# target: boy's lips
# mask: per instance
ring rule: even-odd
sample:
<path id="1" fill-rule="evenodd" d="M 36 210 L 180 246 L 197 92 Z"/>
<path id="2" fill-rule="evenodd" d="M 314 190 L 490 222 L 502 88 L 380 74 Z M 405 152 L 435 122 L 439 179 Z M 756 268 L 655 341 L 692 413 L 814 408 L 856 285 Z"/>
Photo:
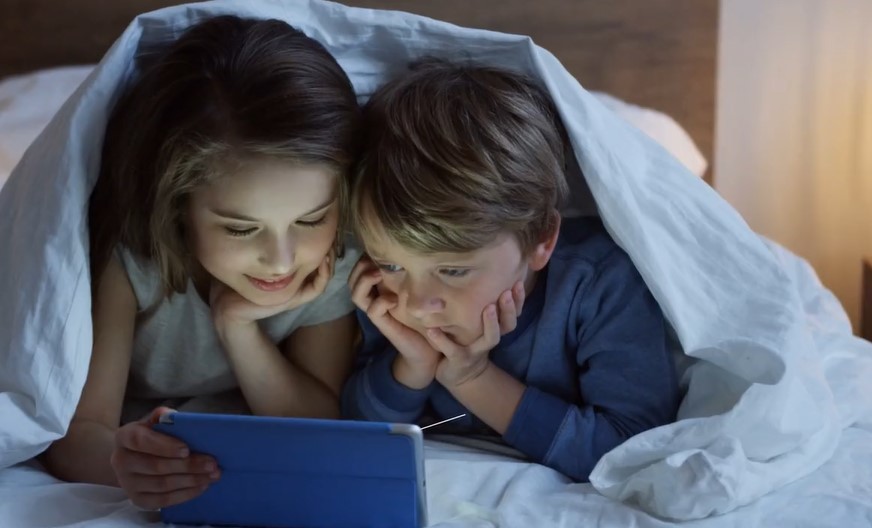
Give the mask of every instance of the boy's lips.
<path id="1" fill-rule="evenodd" d="M 246 275 L 250 282 L 257 288 L 263 291 L 272 292 L 281 290 L 287 287 L 292 281 L 295 275 L 294 272 L 282 278 L 276 279 L 260 279 Z"/>

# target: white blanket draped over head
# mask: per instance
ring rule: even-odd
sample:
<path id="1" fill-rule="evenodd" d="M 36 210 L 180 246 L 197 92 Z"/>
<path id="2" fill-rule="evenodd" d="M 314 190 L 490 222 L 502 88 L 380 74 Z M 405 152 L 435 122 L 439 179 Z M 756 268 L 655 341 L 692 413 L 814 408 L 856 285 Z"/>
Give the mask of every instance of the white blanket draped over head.
<path id="1" fill-rule="evenodd" d="M 98 174 L 103 130 L 121 86 L 134 72 L 134 58 L 140 46 L 172 40 L 193 23 L 220 14 L 282 19 L 323 43 L 347 71 L 362 98 L 417 57 L 428 55 L 477 61 L 523 71 L 540 79 L 557 104 L 586 183 L 575 173 L 576 209 L 592 196 L 609 232 L 630 256 L 663 309 L 687 356 L 696 359 L 686 372 L 688 390 L 678 422 L 637 435 L 606 455 L 595 468 L 590 481 L 602 493 L 667 518 L 689 519 L 730 511 L 816 469 L 831 456 L 842 430 L 853 423 L 872 421 L 872 395 L 862 382 L 872 374 L 870 344 L 853 337 L 843 310 L 804 262 L 755 235 L 732 208 L 646 136 L 606 110 L 550 54 L 525 37 L 464 28 L 404 13 L 349 8 L 316 0 L 220 1 L 168 8 L 137 17 L 28 150 L 0 194 L 2 266 L 0 282 L 0 468 L 31 458 L 65 433 L 86 378 L 92 339 L 86 215 L 88 195 Z"/>

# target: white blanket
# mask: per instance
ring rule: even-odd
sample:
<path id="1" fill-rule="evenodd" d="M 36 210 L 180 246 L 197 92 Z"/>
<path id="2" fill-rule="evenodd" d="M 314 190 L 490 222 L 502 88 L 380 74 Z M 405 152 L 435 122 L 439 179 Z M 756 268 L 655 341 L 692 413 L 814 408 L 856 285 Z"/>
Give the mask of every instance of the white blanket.
<path id="1" fill-rule="evenodd" d="M 665 528 L 674 524 L 603 496 L 588 484 L 570 484 L 556 472 L 544 467 L 428 440 L 425 449 L 430 528 Z M 813 473 L 731 513 L 680 523 L 681 528 L 773 528 L 777 527 L 858 528 L 872 526 L 872 431 L 850 427 L 842 436 L 835 455 Z M 94 485 L 65 483 L 50 477 L 32 464 L 24 464 L 0 471 L 0 526 L 22 528 L 155 528 L 161 527 L 157 513 L 138 510 L 127 500 L 120 489 Z"/>
<path id="2" fill-rule="evenodd" d="M 688 356 L 701 359 L 688 370 L 689 392 L 683 404 L 680 422 L 641 434 L 606 455 L 591 475 L 592 485 L 605 496 L 620 499 L 664 518 L 689 519 L 730 511 L 813 471 L 832 456 L 845 426 L 872 423 L 872 394 L 861 383 L 872 375 L 872 345 L 852 337 L 840 306 L 799 261 L 762 241 L 714 191 L 691 174 L 649 138 L 609 113 L 562 68 L 553 56 L 524 37 L 461 28 L 408 14 L 348 8 L 315 0 L 221 1 L 169 8 L 137 18 L 27 152 L 0 193 L 0 245 L 4 253 L 0 279 L 0 409 L 0 468 L 31 458 L 65 432 L 86 376 L 91 343 L 90 305 L 85 216 L 87 197 L 97 175 L 103 127 L 121 82 L 131 74 L 132 58 L 139 44 L 172 39 L 193 22 L 218 14 L 284 19 L 325 44 L 344 67 L 363 97 L 413 58 L 426 54 L 468 58 L 524 70 L 542 79 L 558 106 L 586 181 L 609 231 L 634 261 L 670 321 Z"/>

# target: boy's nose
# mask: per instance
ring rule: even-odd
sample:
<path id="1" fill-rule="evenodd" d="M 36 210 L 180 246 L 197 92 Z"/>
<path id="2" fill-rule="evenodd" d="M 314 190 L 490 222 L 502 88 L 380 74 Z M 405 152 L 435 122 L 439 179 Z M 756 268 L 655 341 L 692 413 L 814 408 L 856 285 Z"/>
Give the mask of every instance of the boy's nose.
<path id="1" fill-rule="evenodd" d="M 445 302 L 439 297 L 438 292 L 431 288 L 425 287 L 421 287 L 424 285 L 419 285 L 412 287 L 407 287 L 404 292 L 406 299 L 406 307 L 409 313 L 417 319 L 423 319 L 428 316 L 443 311 L 445 307 Z"/>

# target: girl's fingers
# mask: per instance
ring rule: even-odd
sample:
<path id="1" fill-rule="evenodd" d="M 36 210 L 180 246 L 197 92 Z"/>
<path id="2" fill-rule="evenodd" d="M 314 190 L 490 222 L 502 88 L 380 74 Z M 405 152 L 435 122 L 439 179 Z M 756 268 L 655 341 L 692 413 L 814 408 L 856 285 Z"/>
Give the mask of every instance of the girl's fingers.
<path id="1" fill-rule="evenodd" d="M 214 459 L 205 455 L 196 454 L 185 458 L 169 458 L 147 455 L 139 452 L 118 450 L 112 456 L 112 463 L 114 468 L 122 473 L 145 475 L 196 474 L 210 474 L 218 471 L 218 466 Z"/>
<path id="2" fill-rule="evenodd" d="M 137 493 L 168 493 L 192 488 L 196 488 L 207 485 L 217 480 L 219 476 L 217 471 L 213 477 L 208 474 L 179 474 L 157 475 L 140 475 L 136 476 L 136 483 Z"/>
<path id="3" fill-rule="evenodd" d="M 116 434 L 116 444 L 121 448 L 150 455 L 167 458 L 185 458 L 190 454 L 187 446 L 179 440 L 152 430 L 150 426 L 140 423 L 131 423 L 120 428 Z"/>
<path id="4" fill-rule="evenodd" d="M 167 493 L 138 493 L 130 495 L 131 500 L 135 505 L 148 510 L 154 510 L 186 502 L 202 494 L 208 487 L 208 485 L 201 486 L 178 490 Z"/>
<path id="5" fill-rule="evenodd" d="M 329 255 L 319 266 L 316 276 L 310 285 L 309 293 L 311 296 L 310 300 L 323 293 L 332 275 L 332 259 Z"/>

